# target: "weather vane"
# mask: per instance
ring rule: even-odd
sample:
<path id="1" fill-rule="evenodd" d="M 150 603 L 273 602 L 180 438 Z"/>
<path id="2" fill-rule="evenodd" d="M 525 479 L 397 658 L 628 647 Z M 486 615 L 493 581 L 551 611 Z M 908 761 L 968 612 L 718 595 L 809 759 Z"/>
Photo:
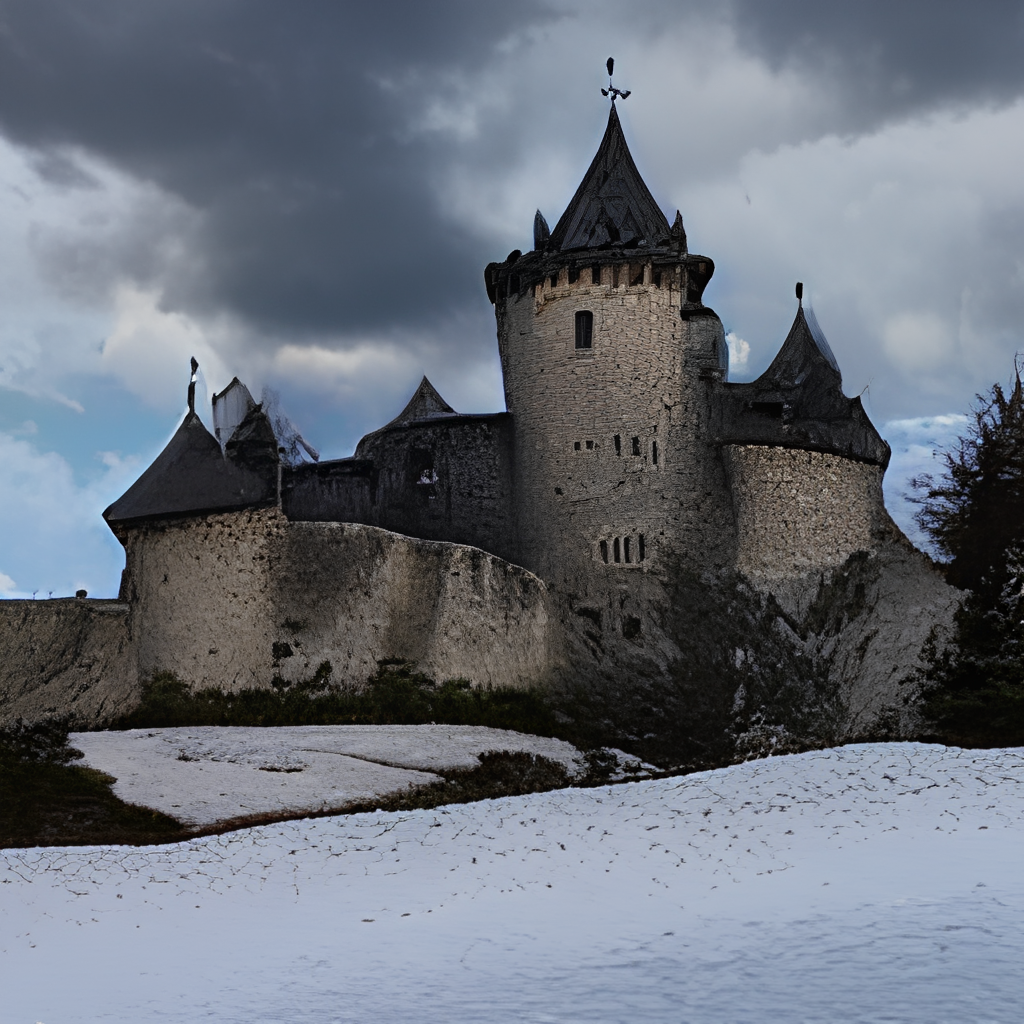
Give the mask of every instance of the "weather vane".
<path id="1" fill-rule="evenodd" d="M 610 98 L 613 105 L 617 98 L 627 99 L 632 90 L 620 90 L 612 85 L 612 78 L 614 66 L 614 58 L 609 57 L 606 65 L 609 77 L 609 84 L 607 89 L 603 88 L 601 90 L 603 96 Z"/>

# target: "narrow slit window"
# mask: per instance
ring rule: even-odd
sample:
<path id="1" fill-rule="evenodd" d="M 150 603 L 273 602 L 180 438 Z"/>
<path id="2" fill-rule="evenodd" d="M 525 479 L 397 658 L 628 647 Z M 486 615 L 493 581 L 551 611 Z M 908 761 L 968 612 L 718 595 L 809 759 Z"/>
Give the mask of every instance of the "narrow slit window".
<path id="1" fill-rule="evenodd" d="M 620 457 L 621 454 L 621 439 L 620 435 L 615 435 L 613 439 L 614 445 L 615 454 Z"/>
<path id="2" fill-rule="evenodd" d="M 575 349 L 592 349 L 593 325 L 593 315 L 592 311 L 582 310 L 575 313 Z"/>
<path id="3" fill-rule="evenodd" d="M 632 562 L 631 555 L 631 538 L 627 535 L 623 541 L 623 548 L 624 562 L 628 564 Z"/>
<path id="4" fill-rule="evenodd" d="M 615 563 L 621 563 L 620 544 L 620 540 L 617 536 L 613 541 L 613 559 Z"/>
<path id="5" fill-rule="evenodd" d="M 598 263 L 591 267 L 591 272 L 592 284 L 597 285 L 601 284 L 601 267 Z"/>
<path id="6" fill-rule="evenodd" d="M 662 278 L 662 274 L 661 270 L 655 269 L 652 274 L 652 282 L 655 288 L 661 288 Z"/>
<path id="7" fill-rule="evenodd" d="M 657 466 L 658 463 L 658 445 L 656 440 L 652 442 L 652 463 Z"/>
<path id="8" fill-rule="evenodd" d="M 638 562 L 644 562 L 646 553 L 645 548 L 645 537 L 643 533 L 638 534 Z"/>
<path id="9" fill-rule="evenodd" d="M 600 540 L 600 551 L 603 562 L 607 564 L 609 560 L 608 544 L 607 540 Z"/>
<path id="10" fill-rule="evenodd" d="M 641 456 L 640 438 L 635 435 L 632 439 L 632 454 L 635 456 Z"/>

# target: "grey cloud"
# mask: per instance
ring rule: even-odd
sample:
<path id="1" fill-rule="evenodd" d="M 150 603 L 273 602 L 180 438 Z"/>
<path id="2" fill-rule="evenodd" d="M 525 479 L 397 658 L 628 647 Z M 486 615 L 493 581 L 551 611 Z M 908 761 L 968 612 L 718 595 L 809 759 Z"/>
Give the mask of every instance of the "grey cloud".
<path id="1" fill-rule="evenodd" d="M 479 289 L 480 266 L 495 255 L 439 212 L 432 184 L 458 145 L 446 134 L 409 131 L 416 108 L 494 59 L 495 48 L 531 21 L 548 17 L 538 4 L 501 5 L 451 0 L 442 5 L 413 3 L 356 4 L 308 0 L 288 6 L 266 0 L 178 0 L 173 4 L 127 3 L 123 0 L 7 1 L 0 4 L 0 126 L 11 139 L 45 152 L 39 165 L 45 174 L 71 174 L 61 149 L 79 146 L 175 196 L 202 214 L 198 228 L 190 225 L 187 240 L 195 256 L 190 272 L 177 267 L 167 282 L 166 302 L 196 311 L 229 309 L 269 335 L 360 330 L 379 322 L 410 323 L 440 318 Z M 120 261 L 129 274 L 138 258 L 133 246 Z"/>
<path id="2" fill-rule="evenodd" d="M 1024 93 L 1024 62 L 1020 61 L 1024 38 L 1024 5 L 1016 0 L 977 0 L 968 4 L 953 0 L 860 0 L 855 3 L 828 0 L 733 0 L 732 19 L 740 42 L 775 68 L 789 67 L 820 80 L 825 87 L 842 93 L 840 130 L 861 130 L 896 118 L 930 111 L 940 106 L 1008 102 Z"/>

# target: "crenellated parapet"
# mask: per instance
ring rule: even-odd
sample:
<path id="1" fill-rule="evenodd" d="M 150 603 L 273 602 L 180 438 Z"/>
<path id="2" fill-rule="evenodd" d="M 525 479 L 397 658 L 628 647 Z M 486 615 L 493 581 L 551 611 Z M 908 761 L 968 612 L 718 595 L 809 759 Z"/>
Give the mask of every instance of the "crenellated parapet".
<path id="1" fill-rule="evenodd" d="M 575 253 L 534 251 L 524 255 L 516 249 L 501 263 L 490 263 L 485 270 L 485 282 L 489 299 L 497 306 L 511 297 L 520 298 L 531 293 L 536 298 L 544 298 L 553 293 L 565 294 L 581 292 L 593 288 L 602 288 L 608 291 L 636 289 L 656 289 L 677 293 L 679 308 L 700 306 L 704 291 L 714 272 L 714 263 L 709 257 L 639 246 L 633 249 L 586 250 Z"/>

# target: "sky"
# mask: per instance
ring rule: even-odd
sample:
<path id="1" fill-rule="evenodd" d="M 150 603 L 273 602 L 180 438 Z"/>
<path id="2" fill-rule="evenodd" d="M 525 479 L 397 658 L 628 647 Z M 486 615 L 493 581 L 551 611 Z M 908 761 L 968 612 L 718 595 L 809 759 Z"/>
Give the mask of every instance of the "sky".
<path id="1" fill-rule="evenodd" d="M 342 0 L 0 0 L 0 481 L 0 595 L 115 595 L 124 555 L 99 515 L 155 456 L 183 416 L 191 355 L 201 363 L 201 399 L 239 376 L 255 394 L 270 386 L 295 424 L 326 458 L 350 455 L 358 437 L 396 415 L 424 373 L 460 412 L 503 408 L 493 317 L 483 286 L 483 266 L 531 243 L 536 208 L 554 225 L 590 162 L 606 125 L 605 60 L 614 55 L 624 130 L 638 167 L 669 218 L 681 209 L 691 250 L 713 258 L 717 271 L 704 296 L 730 332 L 731 380 L 749 380 L 765 369 L 793 321 L 793 284 L 800 279 L 840 364 L 847 395 L 858 395 L 895 452 L 885 483 L 890 510 L 913 534 L 907 479 L 935 468 L 934 447 L 953 441 L 977 394 L 1010 377 L 1024 328 L 1024 2 L 760 0 L 610 2 L 553 0 L 350 3 Z"/>

